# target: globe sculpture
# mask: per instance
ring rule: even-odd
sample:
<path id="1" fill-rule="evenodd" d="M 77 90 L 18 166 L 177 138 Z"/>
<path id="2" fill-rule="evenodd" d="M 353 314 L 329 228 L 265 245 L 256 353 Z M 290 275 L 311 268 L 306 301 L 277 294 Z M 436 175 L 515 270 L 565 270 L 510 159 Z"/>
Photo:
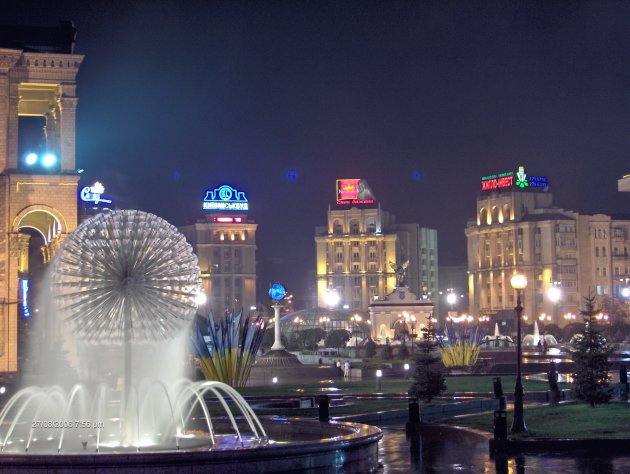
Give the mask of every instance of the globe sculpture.
<path id="1" fill-rule="evenodd" d="M 279 283 L 275 283 L 270 287 L 269 292 L 269 294 L 270 298 L 276 302 L 283 300 L 286 296 L 287 293 L 285 287 Z"/>
<path id="2" fill-rule="evenodd" d="M 100 214 L 84 222 L 64 241 L 53 262 L 52 271 L 52 293 L 62 317 L 71 325 L 73 332 L 83 340 L 115 343 L 163 340 L 170 338 L 195 316 L 196 306 L 195 299 L 200 289 L 200 274 L 196 258 L 191 247 L 175 227 L 155 215 L 134 210 L 123 210 Z"/>

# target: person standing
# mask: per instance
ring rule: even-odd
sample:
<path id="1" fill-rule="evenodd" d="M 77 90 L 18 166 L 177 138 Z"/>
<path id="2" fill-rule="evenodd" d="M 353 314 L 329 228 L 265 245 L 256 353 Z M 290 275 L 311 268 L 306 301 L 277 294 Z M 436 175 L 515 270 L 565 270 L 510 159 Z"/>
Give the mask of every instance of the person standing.
<path id="1" fill-rule="evenodd" d="M 348 360 L 346 360 L 344 364 L 344 378 L 350 378 L 350 364 Z"/>

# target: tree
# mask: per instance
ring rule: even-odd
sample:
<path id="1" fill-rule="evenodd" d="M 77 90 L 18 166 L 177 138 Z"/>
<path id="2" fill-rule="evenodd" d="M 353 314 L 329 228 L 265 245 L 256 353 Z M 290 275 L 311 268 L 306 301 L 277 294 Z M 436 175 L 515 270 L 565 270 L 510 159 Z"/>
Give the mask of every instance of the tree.
<path id="1" fill-rule="evenodd" d="M 376 354 L 377 350 L 377 346 L 375 342 L 370 338 L 366 341 L 365 348 L 365 357 L 368 358 L 373 358 Z"/>
<path id="2" fill-rule="evenodd" d="M 576 398 L 584 400 L 593 406 L 597 403 L 607 403 L 611 397 L 611 393 L 609 389 L 609 372 L 611 365 L 608 358 L 612 352 L 612 349 L 602 335 L 595 317 L 600 311 L 595 309 L 595 296 L 585 297 L 585 308 L 580 311 L 584 319 L 584 324 L 570 352 L 574 362 L 573 376 Z"/>
<path id="3" fill-rule="evenodd" d="M 304 350 L 310 350 L 312 351 L 317 350 L 319 341 L 326 338 L 326 332 L 321 328 L 317 327 L 315 328 L 311 328 L 301 331 L 303 334 L 303 338 L 302 342 Z"/>
<path id="4" fill-rule="evenodd" d="M 417 343 L 417 351 L 414 356 L 415 368 L 414 366 L 413 377 L 414 382 L 408 391 L 409 395 L 413 396 L 428 402 L 446 390 L 445 379 L 440 363 L 441 357 L 435 354 L 439 347 L 439 343 L 435 337 L 435 331 L 430 317 L 428 317 L 427 327 L 422 330 L 422 340 Z"/>
<path id="5" fill-rule="evenodd" d="M 602 312 L 609 315 L 612 324 L 622 323 L 628 321 L 630 313 L 630 301 L 609 296 L 603 296 L 601 299 L 601 308 Z"/>
<path id="6" fill-rule="evenodd" d="M 350 334 L 347 330 L 341 329 L 337 329 L 335 330 L 330 330 L 327 335 L 325 341 L 325 346 L 337 348 L 344 347 L 350 338 Z"/>

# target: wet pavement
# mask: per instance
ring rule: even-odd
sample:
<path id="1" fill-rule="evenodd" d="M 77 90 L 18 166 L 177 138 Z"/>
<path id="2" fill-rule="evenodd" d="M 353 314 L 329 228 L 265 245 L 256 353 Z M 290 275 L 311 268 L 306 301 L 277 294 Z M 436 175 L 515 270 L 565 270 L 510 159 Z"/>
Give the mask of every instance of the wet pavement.
<path id="1" fill-rule="evenodd" d="M 379 474 L 410 473 L 436 474 L 441 473 L 532 474 L 576 473 L 583 474 L 605 474 L 630 473 L 630 456 L 597 456 L 581 457 L 558 454 L 541 456 L 521 456 L 500 460 L 490 459 L 487 442 L 476 438 L 459 437 L 455 441 L 451 436 L 429 435 L 406 436 L 404 425 L 397 426 L 383 426 L 384 435 L 379 445 L 379 458 L 382 465 L 378 471 Z"/>

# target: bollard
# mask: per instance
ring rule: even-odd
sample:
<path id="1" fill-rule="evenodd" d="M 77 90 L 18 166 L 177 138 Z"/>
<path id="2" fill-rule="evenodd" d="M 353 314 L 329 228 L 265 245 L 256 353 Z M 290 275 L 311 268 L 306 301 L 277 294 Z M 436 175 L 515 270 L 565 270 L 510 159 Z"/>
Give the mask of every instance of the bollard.
<path id="1" fill-rule="evenodd" d="M 627 365 L 621 365 L 619 370 L 620 392 L 620 398 L 623 402 L 628 400 L 628 386 L 627 369 Z"/>
<path id="2" fill-rule="evenodd" d="M 329 422 L 329 399 L 328 395 L 318 395 L 319 417 L 319 422 Z"/>
<path id="3" fill-rule="evenodd" d="M 507 440 L 507 412 L 504 410 L 494 410 L 494 423 L 493 421 L 494 428 L 494 441 L 503 441 Z"/>
<path id="4" fill-rule="evenodd" d="M 556 370 L 556 366 L 554 362 L 550 362 L 550 369 L 547 373 L 549 389 L 548 400 L 550 404 L 555 404 L 559 403 L 561 396 L 560 390 L 558 384 L 558 374 Z"/>
<path id="5" fill-rule="evenodd" d="M 416 398 L 408 398 L 409 418 L 409 423 L 420 423 L 420 413 L 418 399 Z"/>
<path id="6" fill-rule="evenodd" d="M 493 382 L 494 394 L 495 398 L 499 398 L 503 396 L 504 395 L 502 385 L 501 378 L 499 377 L 494 377 Z"/>
<path id="7" fill-rule="evenodd" d="M 409 435 L 418 435 L 420 428 L 420 413 L 418 399 L 414 397 L 415 398 L 408 398 L 409 419 L 406 425 L 406 433 Z"/>
<path id="8" fill-rule="evenodd" d="M 505 410 L 506 406 L 506 398 L 503 393 L 502 383 L 500 377 L 494 377 L 493 381 L 493 385 L 494 393 L 495 398 L 499 400 L 499 410 Z"/>

